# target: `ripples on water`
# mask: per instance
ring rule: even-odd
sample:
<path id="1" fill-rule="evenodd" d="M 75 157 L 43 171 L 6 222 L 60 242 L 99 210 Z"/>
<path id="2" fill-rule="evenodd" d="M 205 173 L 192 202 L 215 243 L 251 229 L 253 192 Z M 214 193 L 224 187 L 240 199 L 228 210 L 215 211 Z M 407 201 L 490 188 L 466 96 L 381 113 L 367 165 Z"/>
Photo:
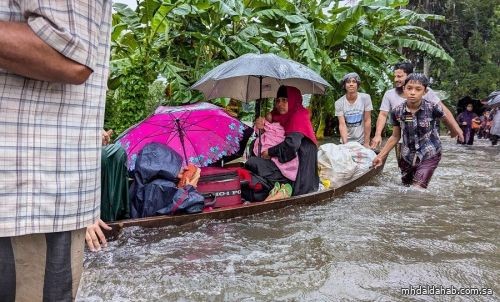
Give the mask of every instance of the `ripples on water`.
<path id="1" fill-rule="evenodd" d="M 78 301 L 373 301 L 498 301 L 500 273 L 499 252 L 500 148 L 491 146 L 484 140 L 471 147 L 458 146 L 445 137 L 443 158 L 427 191 L 421 191 L 401 186 L 395 161 L 391 154 L 383 173 L 366 186 L 335 200 L 312 206 L 296 207 L 250 217 L 233 219 L 228 221 L 204 221 L 183 226 L 158 229 L 129 228 L 103 252 L 86 255 Z M 424 285 L 494 288 L 495 296 L 421 296 L 405 297 L 400 294 L 400 287 Z"/>

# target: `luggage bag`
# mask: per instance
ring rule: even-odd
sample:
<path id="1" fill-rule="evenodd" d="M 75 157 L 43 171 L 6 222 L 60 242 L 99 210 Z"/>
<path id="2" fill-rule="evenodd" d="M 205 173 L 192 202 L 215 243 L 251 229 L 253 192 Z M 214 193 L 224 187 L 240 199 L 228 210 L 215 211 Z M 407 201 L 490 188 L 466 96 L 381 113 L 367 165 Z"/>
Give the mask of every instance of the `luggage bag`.
<path id="1" fill-rule="evenodd" d="M 201 175 L 196 190 L 205 197 L 205 206 L 210 206 L 214 208 L 218 208 L 238 205 L 242 204 L 240 179 L 236 171 L 223 168 L 213 167 L 201 167 Z"/>

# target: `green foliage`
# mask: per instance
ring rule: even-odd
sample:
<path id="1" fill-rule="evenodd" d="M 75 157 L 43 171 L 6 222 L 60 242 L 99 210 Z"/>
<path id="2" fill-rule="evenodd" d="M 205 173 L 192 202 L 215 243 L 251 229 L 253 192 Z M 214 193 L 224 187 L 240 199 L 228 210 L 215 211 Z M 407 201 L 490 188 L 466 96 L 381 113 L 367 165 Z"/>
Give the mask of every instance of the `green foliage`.
<path id="1" fill-rule="evenodd" d="M 411 8 L 417 11 L 427 12 L 431 11 L 446 16 L 447 23 L 429 23 L 424 26 L 436 36 L 437 42 L 445 48 L 454 59 L 455 64 L 451 66 L 443 66 L 439 64 L 431 64 L 430 75 L 434 78 L 435 82 L 433 87 L 447 91 L 450 95 L 448 105 L 453 108 L 458 100 L 466 96 L 476 99 L 483 99 L 491 92 L 499 89 L 500 83 L 499 73 L 500 55 L 499 51 L 500 47 L 500 2 L 493 0 L 454 0 L 438 1 L 429 3 L 421 0 L 411 2 Z"/>

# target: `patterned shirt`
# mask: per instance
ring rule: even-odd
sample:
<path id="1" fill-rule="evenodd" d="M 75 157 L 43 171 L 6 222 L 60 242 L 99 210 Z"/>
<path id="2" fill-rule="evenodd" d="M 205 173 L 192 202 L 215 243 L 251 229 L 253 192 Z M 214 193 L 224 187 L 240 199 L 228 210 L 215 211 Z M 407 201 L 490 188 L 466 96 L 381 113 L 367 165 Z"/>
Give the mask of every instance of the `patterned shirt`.
<path id="1" fill-rule="evenodd" d="M 409 111 L 406 101 L 402 104 L 394 108 L 391 112 L 392 125 L 401 127 L 401 134 L 403 141 L 401 150 L 402 158 L 410 164 L 415 165 L 418 161 L 422 161 L 441 153 L 441 144 L 438 131 L 438 120 L 444 116 L 443 110 L 441 105 L 432 103 L 423 99 L 419 108 L 414 114 Z"/>
<path id="2" fill-rule="evenodd" d="M 81 1 L 72 0 L 64 1 L 40 0 L 35 1 L 13 0 L 0 0 L 0 21 L 26 22 L 39 38 L 66 57 L 90 68 L 94 71 L 83 85 L 74 85 L 36 80 L 17 75 L 0 68 L 0 237 L 15 236 L 26 234 L 68 231 L 83 228 L 94 222 L 99 217 L 100 201 L 100 182 L 101 130 L 103 125 L 106 87 L 108 72 L 111 19 L 111 0 Z"/>

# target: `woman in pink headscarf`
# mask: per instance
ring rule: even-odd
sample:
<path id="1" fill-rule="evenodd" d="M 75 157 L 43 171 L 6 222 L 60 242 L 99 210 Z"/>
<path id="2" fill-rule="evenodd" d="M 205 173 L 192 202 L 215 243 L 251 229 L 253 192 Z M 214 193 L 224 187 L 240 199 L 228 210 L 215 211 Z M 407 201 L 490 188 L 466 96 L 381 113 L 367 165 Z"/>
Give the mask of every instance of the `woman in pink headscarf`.
<path id="1" fill-rule="evenodd" d="M 250 157 L 245 164 L 247 169 L 268 181 L 271 188 L 275 182 L 292 184 L 293 190 L 292 196 L 304 194 L 317 191 L 319 184 L 319 177 L 317 173 L 317 142 L 310 119 L 308 110 L 302 106 L 302 96 L 299 89 L 289 86 L 281 86 L 278 91 L 274 107 L 271 113 L 272 122 L 279 122 L 285 131 L 285 140 L 277 145 L 261 152 L 261 157 Z M 274 162 L 269 158 L 277 158 L 279 162 L 283 163 L 291 161 L 298 156 L 299 162 L 297 175 L 294 182 L 284 177 Z M 264 130 L 265 119 L 261 117 L 255 121 L 255 127 L 260 130 Z M 257 139 L 255 143 L 259 143 Z"/>

